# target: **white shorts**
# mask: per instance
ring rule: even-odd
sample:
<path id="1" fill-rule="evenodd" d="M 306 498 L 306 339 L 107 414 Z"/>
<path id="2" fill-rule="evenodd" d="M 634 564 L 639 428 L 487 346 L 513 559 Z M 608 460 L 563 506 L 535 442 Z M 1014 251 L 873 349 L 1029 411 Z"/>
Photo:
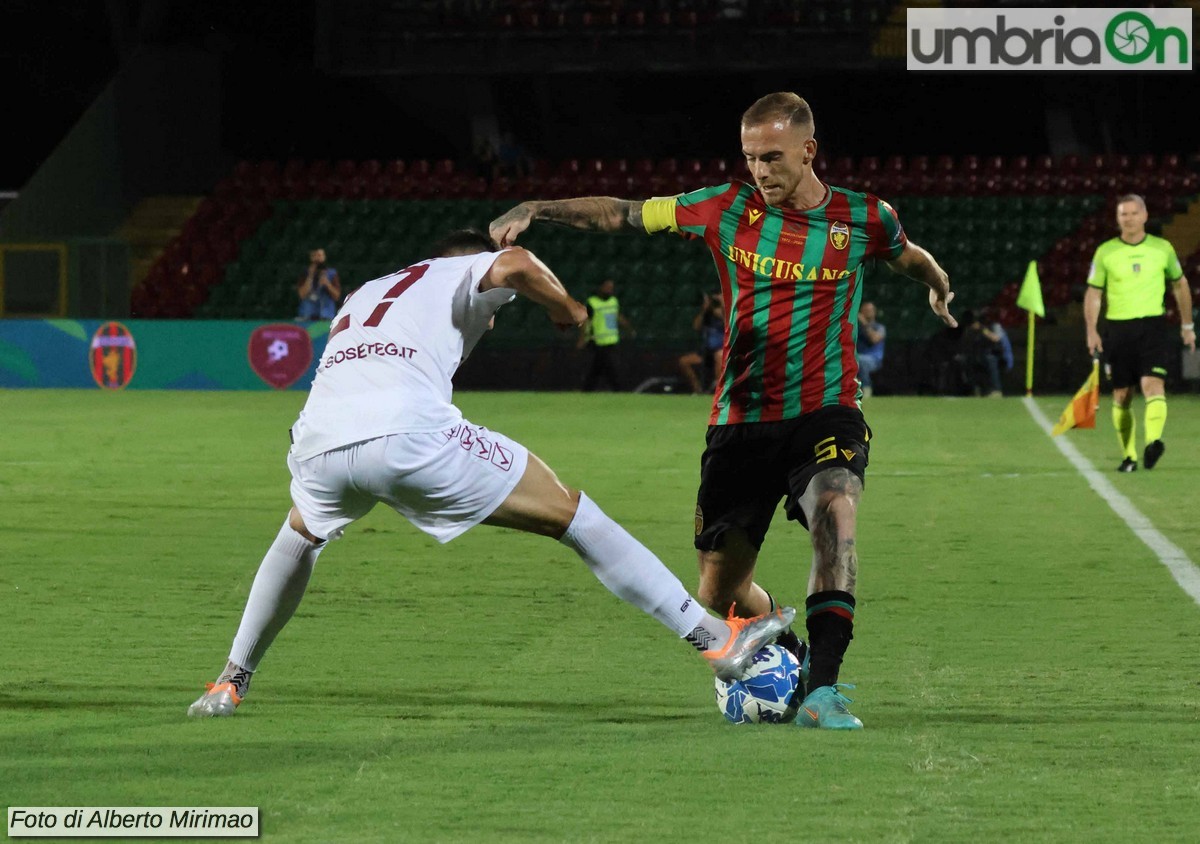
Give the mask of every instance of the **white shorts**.
<path id="1" fill-rule="evenodd" d="M 444 544 L 483 521 L 501 505 L 522 477 L 528 460 L 528 449 L 509 438 L 465 421 L 443 432 L 390 435 L 346 446 L 301 461 L 288 454 L 288 465 L 292 475 L 291 497 L 311 534 L 332 540 L 340 537 L 345 526 L 367 514 L 378 501 L 387 504 L 427 534 Z"/>

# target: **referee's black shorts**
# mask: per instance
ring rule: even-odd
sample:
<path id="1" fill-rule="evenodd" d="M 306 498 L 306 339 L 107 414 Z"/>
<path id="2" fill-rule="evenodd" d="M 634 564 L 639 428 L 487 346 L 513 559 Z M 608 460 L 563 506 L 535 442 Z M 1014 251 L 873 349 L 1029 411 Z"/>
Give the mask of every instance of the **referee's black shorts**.
<path id="1" fill-rule="evenodd" d="M 1168 330 L 1165 315 L 1125 320 L 1108 320 L 1103 340 L 1105 364 L 1112 386 L 1118 389 L 1136 386 L 1144 376 L 1166 379 L 1169 356 Z"/>
<path id="2" fill-rule="evenodd" d="M 694 542 L 696 549 L 711 551 L 721 547 L 723 534 L 732 527 L 744 530 L 752 546 L 760 549 L 780 499 L 785 496 L 787 517 L 809 527 L 799 501 L 815 474 L 829 468 L 845 468 L 865 482 L 871 432 L 859 408 L 832 405 L 790 420 L 710 426 L 706 438 L 707 446 L 701 458 L 701 480 L 698 494 Z"/>

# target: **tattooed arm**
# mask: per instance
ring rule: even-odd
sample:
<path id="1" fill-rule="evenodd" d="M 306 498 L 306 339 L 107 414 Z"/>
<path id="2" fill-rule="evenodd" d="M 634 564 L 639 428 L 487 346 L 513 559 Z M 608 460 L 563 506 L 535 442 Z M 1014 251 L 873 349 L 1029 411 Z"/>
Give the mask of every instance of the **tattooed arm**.
<path id="1" fill-rule="evenodd" d="M 512 245 L 520 234 L 535 220 L 547 222 L 582 230 L 613 233 L 620 232 L 645 232 L 642 217 L 643 201 L 627 200 L 608 197 L 587 197 L 581 198 L 546 201 L 530 201 L 524 202 L 494 220 L 489 227 L 490 236 L 503 248 Z"/>

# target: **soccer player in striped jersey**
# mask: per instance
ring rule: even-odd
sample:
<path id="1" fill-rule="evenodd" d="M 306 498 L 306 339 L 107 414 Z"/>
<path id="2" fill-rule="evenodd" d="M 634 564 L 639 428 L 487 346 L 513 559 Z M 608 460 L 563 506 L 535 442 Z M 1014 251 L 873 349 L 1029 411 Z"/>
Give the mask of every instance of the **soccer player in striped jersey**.
<path id="1" fill-rule="evenodd" d="M 742 115 L 741 148 L 755 185 L 733 182 L 673 197 L 634 201 L 603 197 L 525 202 L 494 220 L 490 232 L 501 245 L 509 245 L 536 220 L 592 231 L 657 233 L 665 230 L 704 241 L 714 256 L 727 318 L 722 369 L 718 377 L 703 458 L 695 526 L 700 573 L 699 595 L 712 609 L 753 615 L 769 611 L 776 601 L 753 580 L 757 557 L 778 502 L 785 498 L 787 516 L 810 529 L 813 552 L 807 595 L 808 681 L 796 724 L 822 729 L 861 729 L 861 721 L 848 711 L 838 683 L 840 665 L 852 635 L 857 574 L 856 515 L 863 488 L 871 433 L 861 413 L 855 348 L 864 269 L 872 258 L 928 287 L 931 310 L 947 325 L 954 326 L 948 277 L 931 255 L 907 239 L 894 210 L 878 197 L 826 185 L 811 168 L 817 152 L 814 118 L 807 102 L 792 92 L 763 96 Z M 793 636 L 786 644 L 800 651 L 803 645 Z"/>
<path id="2" fill-rule="evenodd" d="M 1146 233 L 1148 214 L 1144 199 L 1133 193 L 1119 198 L 1116 214 L 1120 235 L 1101 244 L 1095 252 L 1087 281 L 1088 287 L 1084 303 L 1087 348 L 1092 355 L 1104 353 L 1113 389 L 1112 419 L 1124 455 L 1117 472 L 1137 471 L 1136 421 L 1131 410 L 1135 383 L 1145 398 L 1144 423 L 1145 429 L 1144 466 L 1152 470 L 1166 450 L 1162 439 L 1167 413 L 1165 383 L 1170 347 L 1164 307 L 1164 292 L 1170 284 L 1181 317 L 1180 336 L 1184 346 L 1194 351 L 1196 342 L 1190 286 L 1170 241 Z M 1107 300 L 1107 328 L 1103 341 L 1097 327 L 1103 301 Z"/>

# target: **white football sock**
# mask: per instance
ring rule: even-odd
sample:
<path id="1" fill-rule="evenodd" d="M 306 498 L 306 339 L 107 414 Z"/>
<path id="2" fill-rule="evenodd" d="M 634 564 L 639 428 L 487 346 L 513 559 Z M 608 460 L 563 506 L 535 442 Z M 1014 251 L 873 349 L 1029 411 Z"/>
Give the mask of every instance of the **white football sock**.
<path id="1" fill-rule="evenodd" d="M 676 576 L 662 564 L 658 558 L 603 512 L 582 492 L 577 511 L 565 534 L 560 541 L 578 553 L 602 584 L 617 596 L 649 614 L 681 637 L 689 636 L 698 627 L 706 628 L 720 647 L 728 637 L 728 625 L 708 614 L 699 601 L 690 595 Z"/>
<path id="2" fill-rule="evenodd" d="M 316 560 L 326 543 L 312 543 L 296 531 L 285 521 L 276 538 L 264 558 L 255 577 L 229 657 L 229 661 L 251 672 L 256 670 L 261 659 L 276 636 L 293 615 L 303 596 Z"/>

